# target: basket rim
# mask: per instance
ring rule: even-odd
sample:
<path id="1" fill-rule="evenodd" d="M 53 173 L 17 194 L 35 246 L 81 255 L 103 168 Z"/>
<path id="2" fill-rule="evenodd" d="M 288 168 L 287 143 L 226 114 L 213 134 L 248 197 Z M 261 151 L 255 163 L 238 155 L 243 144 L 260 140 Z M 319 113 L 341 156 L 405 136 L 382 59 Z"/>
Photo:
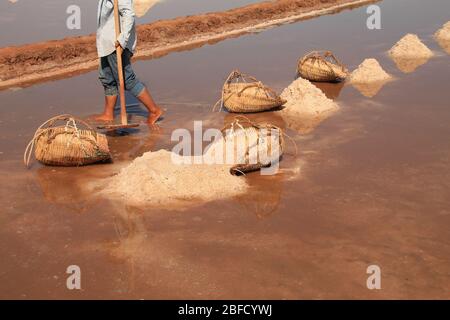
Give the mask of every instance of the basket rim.
<path id="1" fill-rule="evenodd" d="M 337 79 L 342 79 L 343 77 L 337 74 L 335 68 L 338 68 L 346 77 L 348 74 L 348 70 L 335 56 L 331 51 L 327 50 L 317 50 L 309 53 L 304 56 L 298 60 L 297 65 L 297 73 L 300 74 L 302 73 L 302 68 L 307 61 L 312 61 L 313 65 L 316 61 L 321 62 L 325 64 L 329 68 L 329 72 Z M 327 60 L 328 57 L 331 60 Z M 323 78 L 326 79 L 325 75 Z"/>

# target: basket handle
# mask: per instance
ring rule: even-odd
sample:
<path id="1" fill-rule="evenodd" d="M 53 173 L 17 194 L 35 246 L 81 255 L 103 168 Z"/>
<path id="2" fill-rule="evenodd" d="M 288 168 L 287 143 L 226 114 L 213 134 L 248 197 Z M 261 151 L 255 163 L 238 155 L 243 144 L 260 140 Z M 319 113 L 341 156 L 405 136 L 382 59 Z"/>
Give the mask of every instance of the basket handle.
<path id="1" fill-rule="evenodd" d="M 46 127 L 49 127 L 58 121 L 66 121 L 66 123 L 70 122 L 71 121 L 78 122 L 85 126 L 87 128 L 94 131 L 93 127 L 83 120 L 72 115 L 68 114 L 63 114 L 51 118 L 39 126 L 37 130 L 42 129 Z"/>
<path id="2" fill-rule="evenodd" d="M 249 88 L 255 87 L 259 88 L 263 90 L 267 97 L 268 98 L 272 98 L 269 96 L 268 92 L 269 93 L 273 95 L 273 97 L 271 97 L 276 99 L 278 96 L 278 94 L 272 89 L 271 88 L 264 85 L 259 81 L 258 82 L 249 84 L 240 90 L 237 94 L 239 96 L 246 90 Z"/>
<path id="3" fill-rule="evenodd" d="M 237 70 L 232 71 L 225 82 L 224 85 L 231 82 L 232 81 L 238 79 L 243 79 L 245 83 L 246 81 L 244 80 L 250 80 L 254 82 L 258 82 L 259 81 L 255 78 L 249 75 L 243 73 L 236 69 Z"/>
<path id="4" fill-rule="evenodd" d="M 237 94 L 239 96 L 246 90 L 250 88 L 256 87 L 259 88 L 264 89 L 264 86 L 259 82 L 255 83 L 251 83 L 242 88 Z"/>
<path id="5" fill-rule="evenodd" d="M 314 51 L 310 52 L 303 57 L 299 59 L 297 63 L 298 67 L 303 65 L 307 60 L 312 58 L 313 59 L 325 60 L 326 57 L 331 58 L 332 62 L 333 62 L 339 66 L 344 72 L 346 71 L 344 66 L 335 56 L 331 51 L 325 50 L 320 50 L 318 51 Z"/>
<path id="6" fill-rule="evenodd" d="M 234 80 L 241 79 L 246 83 L 245 79 L 251 80 L 257 82 L 256 78 L 246 75 L 242 73 L 237 69 L 234 69 L 229 75 L 225 81 L 222 87 L 225 87 L 225 85 L 230 83 Z M 219 104 L 220 104 L 219 112 L 221 111 L 224 105 L 224 93 L 222 88 L 222 92 L 221 97 L 214 105 L 212 109 L 214 113 L 216 109 Z"/>
<path id="7" fill-rule="evenodd" d="M 245 80 L 249 80 L 253 82 L 243 88 L 238 94 L 239 95 L 247 89 L 251 87 L 258 87 L 264 90 L 265 94 L 269 98 L 268 92 L 272 94 L 273 98 L 277 98 L 278 94 L 272 89 L 263 85 L 263 84 L 254 77 L 251 76 L 246 74 L 241 73 L 238 69 L 232 71 L 225 81 L 223 87 L 225 87 L 225 85 L 230 83 L 234 80 L 241 79 L 245 82 L 248 82 Z M 218 100 L 214 105 L 212 109 L 213 113 L 214 112 L 219 104 L 220 104 L 219 112 L 221 111 L 224 105 L 224 91 L 222 88 L 222 94 L 221 99 Z"/>
<path id="8" fill-rule="evenodd" d="M 325 51 L 324 54 L 325 57 L 330 57 L 335 63 L 336 64 L 340 67 L 341 67 L 342 71 L 345 71 L 345 67 L 344 66 L 331 51 Z"/>

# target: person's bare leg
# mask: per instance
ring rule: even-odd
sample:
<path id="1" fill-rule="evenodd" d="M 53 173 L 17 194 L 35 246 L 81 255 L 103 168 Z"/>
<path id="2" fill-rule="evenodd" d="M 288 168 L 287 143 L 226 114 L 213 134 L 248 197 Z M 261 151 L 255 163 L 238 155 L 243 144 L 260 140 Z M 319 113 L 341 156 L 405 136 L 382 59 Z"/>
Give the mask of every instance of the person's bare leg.
<path id="1" fill-rule="evenodd" d="M 105 105 L 103 114 L 102 114 L 95 116 L 95 119 L 99 121 L 110 121 L 114 120 L 114 108 L 116 104 L 117 98 L 117 96 L 105 96 Z"/>
<path id="2" fill-rule="evenodd" d="M 144 88 L 144 89 L 141 93 L 137 98 L 141 101 L 148 110 L 150 114 L 149 115 L 147 121 L 148 124 L 153 125 L 160 118 L 163 113 L 162 109 L 156 105 L 147 88 Z"/>

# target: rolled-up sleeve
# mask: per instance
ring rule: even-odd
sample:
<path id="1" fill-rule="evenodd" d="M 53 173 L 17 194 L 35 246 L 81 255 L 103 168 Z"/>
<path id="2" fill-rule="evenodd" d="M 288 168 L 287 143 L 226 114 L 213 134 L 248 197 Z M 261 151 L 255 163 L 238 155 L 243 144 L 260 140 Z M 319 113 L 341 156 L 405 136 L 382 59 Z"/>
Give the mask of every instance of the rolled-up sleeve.
<path id="1" fill-rule="evenodd" d="M 121 17 L 121 33 L 117 39 L 120 44 L 122 48 L 126 48 L 131 34 L 135 27 L 135 15 L 132 0 L 119 0 L 119 13 Z"/>

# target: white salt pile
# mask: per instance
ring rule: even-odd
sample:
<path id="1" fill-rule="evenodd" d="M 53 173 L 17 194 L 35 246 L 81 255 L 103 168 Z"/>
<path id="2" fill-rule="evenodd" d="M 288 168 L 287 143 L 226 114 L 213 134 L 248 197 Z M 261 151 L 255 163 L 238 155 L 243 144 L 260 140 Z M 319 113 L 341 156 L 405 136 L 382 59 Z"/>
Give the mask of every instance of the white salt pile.
<path id="1" fill-rule="evenodd" d="M 434 35 L 435 38 L 441 47 L 449 54 L 450 54 L 450 21 L 446 23 L 445 23 L 442 28 L 437 31 Z"/>
<path id="2" fill-rule="evenodd" d="M 393 58 L 404 58 L 408 59 L 423 58 L 429 58 L 433 56 L 433 52 L 424 44 L 423 44 L 416 34 L 407 34 L 392 47 L 389 51 L 389 55 Z"/>
<path id="3" fill-rule="evenodd" d="M 350 77 L 350 83 L 362 94 L 367 97 L 374 97 L 388 81 L 392 80 L 392 76 L 385 72 L 376 59 L 370 58 L 364 60 L 352 73 Z"/>
<path id="4" fill-rule="evenodd" d="M 314 129 L 317 125 L 339 109 L 339 106 L 332 100 L 326 97 L 326 95 L 309 81 L 302 78 L 298 78 L 282 91 L 281 97 L 287 101 L 280 113 L 288 127 L 297 130 L 302 133 L 308 133 Z"/>
<path id="5" fill-rule="evenodd" d="M 230 175 L 230 165 L 222 165 L 192 164 L 193 157 L 183 157 L 164 150 L 154 152 L 148 152 L 137 158 L 117 174 L 107 180 L 107 187 L 102 191 L 102 195 L 114 198 L 119 198 L 128 204 L 139 205 L 183 205 L 192 200 L 209 201 L 231 197 L 243 193 L 248 189 L 245 179 Z M 186 160 L 191 163 L 186 165 Z"/>
<path id="6" fill-rule="evenodd" d="M 406 73 L 410 73 L 416 70 L 420 66 L 424 64 L 434 55 L 432 51 L 425 45 L 420 40 L 417 35 L 412 34 L 408 34 L 399 41 L 389 50 L 389 54 L 391 58 L 395 63 L 400 71 Z"/>
<path id="7" fill-rule="evenodd" d="M 143 16 L 157 3 L 163 1 L 161 0 L 134 0 L 133 2 L 136 16 L 138 17 L 142 17 Z"/>
<path id="8" fill-rule="evenodd" d="M 387 81 L 393 78 L 387 73 L 386 73 L 376 59 L 370 58 L 364 60 L 358 67 L 357 69 L 353 71 L 350 77 L 350 82 L 354 84 L 355 83 L 367 83 Z"/>
<path id="9" fill-rule="evenodd" d="M 448 22 L 444 24 L 442 28 L 437 31 L 434 35 L 436 39 L 440 39 L 450 41 L 450 21 L 448 21 Z"/>

